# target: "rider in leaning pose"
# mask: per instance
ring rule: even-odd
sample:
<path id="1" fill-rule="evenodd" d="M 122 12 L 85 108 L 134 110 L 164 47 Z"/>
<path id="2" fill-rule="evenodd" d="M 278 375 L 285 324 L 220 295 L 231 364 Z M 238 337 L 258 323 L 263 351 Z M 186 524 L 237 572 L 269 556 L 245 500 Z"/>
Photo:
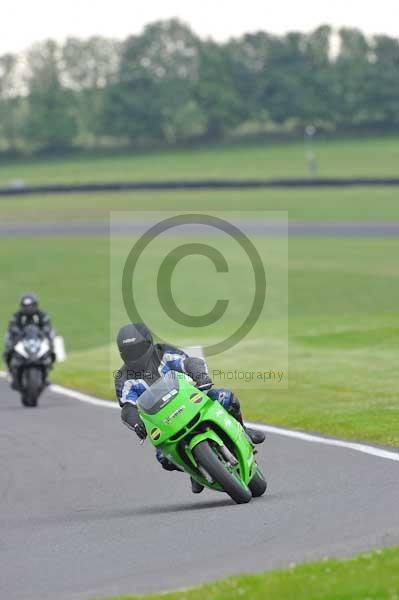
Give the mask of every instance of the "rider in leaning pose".
<path id="1" fill-rule="evenodd" d="M 222 388 L 213 388 L 213 383 L 209 376 L 207 366 L 203 359 L 189 356 L 178 348 L 164 344 L 154 344 L 152 334 L 145 324 L 141 323 L 127 324 L 121 328 L 117 337 L 117 345 L 124 364 L 115 377 L 115 389 L 117 398 L 122 409 L 121 416 L 123 423 L 137 434 L 140 439 L 144 440 L 147 434 L 144 426 L 139 416 L 136 404 L 138 398 L 149 386 L 172 370 L 187 374 L 195 383 L 199 390 L 207 393 L 209 397 L 221 403 L 230 414 L 241 423 L 253 444 L 261 444 L 265 438 L 263 433 L 245 427 L 238 398 L 229 390 Z M 179 469 L 158 450 L 156 455 L 163 468 L 170 471 Z M 192 493 L 199 493 L 203 490 L 203 486 L 191 478 Z"/>

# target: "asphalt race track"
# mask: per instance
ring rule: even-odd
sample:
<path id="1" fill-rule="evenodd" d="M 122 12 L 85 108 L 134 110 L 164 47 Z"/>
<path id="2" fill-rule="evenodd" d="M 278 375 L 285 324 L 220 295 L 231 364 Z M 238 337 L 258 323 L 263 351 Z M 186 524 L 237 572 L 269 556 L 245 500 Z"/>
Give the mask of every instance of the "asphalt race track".
<path id="1" fill-rule="evenodd" d="M 319 445 L 270 434 L 258 454 L 270 484 L 268 494 L 246 505 L 236 506 L 226 497 L 207 490 L 198 496 L 191 495 L 188 478 L 182 474 L 164 472 L 156 462 L 151 444 L 139 445 L 135 435 L 121 425 L 118 411 L 89 405 L 46 391 L 38 409 L 24 409 L 3 379 L 0 383 L 0 598 L 6 600 L 78 600 L 122 593 L 141 593 L 182 587 L 242 572 L 254 572 L 286 566 L 294 562 L 333 556 L 346 556 L 375 547 L 399 544 L 399 463 L 345 449 Z"/>

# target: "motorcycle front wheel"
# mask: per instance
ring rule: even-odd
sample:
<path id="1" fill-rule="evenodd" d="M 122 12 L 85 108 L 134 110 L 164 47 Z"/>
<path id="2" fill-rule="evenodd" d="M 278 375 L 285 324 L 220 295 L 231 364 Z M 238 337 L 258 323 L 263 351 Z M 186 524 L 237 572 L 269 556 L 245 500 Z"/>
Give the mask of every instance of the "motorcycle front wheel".
<path id="1" fill-rule="evenodd" d="M 28 407 L 36 407 L 38 402 L 39 397 L 43 387 L 43 378 L 42 371 L 35 367 L 30 367 L 22 374 L 23 388 L 21 398 L 23 406 Z"/>
<path id="2" fill-rule="evenodd" d="M 224 465 L 210 446 L 207 441 L 201 441 L 193 450 L 193 454 L 196 460 L 212 478 L 216 482 L 220 485 L 225 492 L 238 504 L 248 503 L 252 497 L 251 491 L 238 480 Z"/>

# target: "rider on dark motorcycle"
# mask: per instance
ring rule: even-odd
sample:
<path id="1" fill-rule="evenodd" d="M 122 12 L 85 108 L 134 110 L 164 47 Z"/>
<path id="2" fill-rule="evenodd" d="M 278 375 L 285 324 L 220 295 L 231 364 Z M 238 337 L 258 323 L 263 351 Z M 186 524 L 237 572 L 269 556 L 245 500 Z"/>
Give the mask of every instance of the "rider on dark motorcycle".
<path id="1" fill-rule="evenodd" d="M 34 294 L 28 293 L 21 297 L 19 310 L 12 316 L 9 323 L 5 341 L 5 349 L 3 357 L 11 376 L 12 381 L 11 384 L 14 389 L 18 389 L 18 374 L 16 369 L 12 367 L 12 359 L 15 345 L 21 338 L 26 327 L 30 325 L 35 325 L 45 337 L 49 340 L 51 351 L 52 362 L 55 362 L 54 344 L 55 332 L 53 328 L 49 317 L 47 313 L 39 309 L 38 299 Z"/>

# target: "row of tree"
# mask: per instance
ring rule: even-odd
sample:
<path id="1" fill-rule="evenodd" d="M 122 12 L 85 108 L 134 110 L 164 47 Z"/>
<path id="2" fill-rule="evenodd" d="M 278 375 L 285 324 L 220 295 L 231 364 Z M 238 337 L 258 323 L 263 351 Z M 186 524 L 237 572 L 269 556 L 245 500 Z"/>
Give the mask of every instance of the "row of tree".
<path id="1" fill-rule="evenodd" d="M 366 37 L 360 30 L 346 29 L 336 32 L 324 25 L 309 34 L 293 32 L 280 37 L 259 31 L 222 44 L 200 39 L 186 26 L 177 20 L 152 23 L 139 35 L 131 36 L 123 42 L 97 37 L 84 40 L 70 38 L 62 45 L 50 40 L 36 45 L 21 56 L 9 54 L 0 57 L 0 150 L 63 149 L 76 146 L 97 147 L 108 145 L 153 145 L 165 143 L 185 143 L 197 140 L 217 140 L 227 136 L 276 131 L 303 131 L 304 126 L 311 123 L 326 131 L 370 130 L 389 131 L 399 126 L 399 40 L 384 36 Z"/>

